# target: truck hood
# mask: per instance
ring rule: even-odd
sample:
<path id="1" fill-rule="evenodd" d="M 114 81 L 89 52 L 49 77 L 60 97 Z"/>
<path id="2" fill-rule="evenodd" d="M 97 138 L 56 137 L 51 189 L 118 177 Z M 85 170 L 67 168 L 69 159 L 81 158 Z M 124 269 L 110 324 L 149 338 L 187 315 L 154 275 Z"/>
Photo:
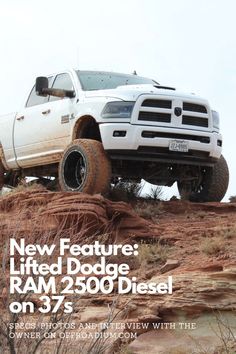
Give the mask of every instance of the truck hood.
<path id="1" fill-rule="evenodd" d="M 115 89 L 96 90 L 90 91 L 85 91 L 85 97 L 88 98 L 102 97 L 111 98 L 127 101 L 136 101 L 139 96 L 143 94 L 154 94 L 166 96 L 182 97 L 189 98 L 199 99 L 203 100 L 204 99 L 192 93 L 187 93 L 180 90 L 169 87 L 160 86 L 160 87 L 147 84 L 141 85 L 126 85 L 120 86 Z"/>

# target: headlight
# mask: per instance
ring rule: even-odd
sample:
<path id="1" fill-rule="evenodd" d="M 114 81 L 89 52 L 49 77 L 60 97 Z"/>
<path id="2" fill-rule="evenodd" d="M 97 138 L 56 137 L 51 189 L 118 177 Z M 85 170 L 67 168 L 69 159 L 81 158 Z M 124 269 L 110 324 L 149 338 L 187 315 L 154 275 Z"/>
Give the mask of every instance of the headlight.
<path id="1" fill-rule="evenodd" d="M 102 117 L 105 118 L 130 118 L 131 116 L 134 105 L 134 102 L 129 102 L 119 101 L 117 102 L 110 102 L 106 104 L 102 112 Z"/>
<path id="2" fill-rule="evenodd" d="M 218 131 L 219 129 L 220 120 L 219 117 L 219 113 L 213 110 L 212 111 L 213 123 L 213 127 L 217 129 Z"/>

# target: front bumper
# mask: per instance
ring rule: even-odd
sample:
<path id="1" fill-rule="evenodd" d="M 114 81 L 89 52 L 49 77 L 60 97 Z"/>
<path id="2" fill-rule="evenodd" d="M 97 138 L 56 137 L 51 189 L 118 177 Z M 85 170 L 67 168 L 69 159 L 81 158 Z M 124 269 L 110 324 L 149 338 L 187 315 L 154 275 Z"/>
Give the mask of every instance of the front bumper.
<path id="1" fill-rule="evenodd" d="M 123 152 L 123 155 L 136 155 L 136 153 L 143 152 L 155 158 L 155 150 L 159 160 L 164 155 L 166 160 L 169 156 L 170 161 L 178 159 L 183 163 L 191 160 L 196 162 L 201 161 L 205 162 L 214 160 L 220 158 L 222 149 L 222 137 L 219 133 L 196 130 L 160 127 L 141 125 L 134 125 L 127 123 L 105 123 L 100 125 L 100 131 L 104 149 L 111 152 L 114 157 L 116 150 L 119 155 Z M 174 153 L 169 150 L 169 145 L 172 139 L 188 140 L 189 150 L 189 154 L 181 153 Z M 114 136 L 120 134 L 126 135 L 124 136 Z"/>

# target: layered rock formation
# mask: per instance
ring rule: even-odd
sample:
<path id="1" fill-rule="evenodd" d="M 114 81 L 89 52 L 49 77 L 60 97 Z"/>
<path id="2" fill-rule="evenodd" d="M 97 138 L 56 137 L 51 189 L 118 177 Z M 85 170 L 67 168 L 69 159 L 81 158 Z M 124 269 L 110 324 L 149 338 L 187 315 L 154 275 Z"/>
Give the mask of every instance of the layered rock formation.
<path id="1" fill-rule="evenodd" d="M 98 195 L 94 196 L 69 193 L 53 193 L 42 190 L 13 193 L 0 199 L 0 220 L 1 246 L 4 246 L 9 237 L 28 237 L 47 242 L 56 235 L 72 237 L 78 243 L 85 239 L 105 239 L 106 243 L 131 242 L 139 242 L 140 255 L 132 260 L 130 276 L 136 276 L 138 281 L 153 282 L 165 281 L 170 274 L 173 278 L 173 295 L 136 295 L 128 294 L 117 296 L 116 292 L 109 295 L 83 295 L 80 299 L 71 320 L 77 324 L 73 332 L 95 333 L 96 329 L 81 329 L 81 324 L 88 323 L 101 324 L 109 320 L 118 327 L 112 326 L 105 332 L 120 334 L 131 333 L 137 335 L 132 338 L 128 336 L 112 337 L 106 341 L 106 348 L 101 343 L 100 352 L 113 353 L 168 354 L 215 353 L 234 353 L 236 333 L 236 295 L 236 203 L 216 203 L 198 204 L 176 201 L 160 203 L 149 201 L 150 215 L 148 215 L 147 202 L 138 201 L 138 205 L 133 205 L 140 215 L 146 215 L 147 220 L 139 216 L 130 205 L 122 202 L 112 202 Z M 80 346 L 85 351 L 94 344 L 82 338 L 77 341 L 69 339 L 70 354 L 77 353 Z M 55 343 L 48 341 L 45 345 L 50 350 Z M 5 295 L 6 288 L 2 293 L 2 299 Z M 121 259 L 112 259 L 119 263 Z M 146 212 L 142 212 L 142 205 Z"/>

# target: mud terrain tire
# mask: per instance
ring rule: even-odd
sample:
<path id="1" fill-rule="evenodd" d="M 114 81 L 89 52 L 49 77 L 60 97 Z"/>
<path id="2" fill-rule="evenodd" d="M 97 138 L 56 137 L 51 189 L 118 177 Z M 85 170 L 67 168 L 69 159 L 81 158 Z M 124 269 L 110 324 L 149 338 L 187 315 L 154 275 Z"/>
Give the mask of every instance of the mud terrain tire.
<path id="1" fill-rule="evenodd" d="M 224 158 L 222 154 L 217 163 L 211 168 L 206 168 L 203 176 L 202 183 L 198 191 L 191 191 L 189 194 L 187 199 L 194 202 L 220 202 L 225 195 L 228 187 L 229 179 L 229 172 L 226 160 Z M 181 198 L 186 199 L 186 191 L 184 187 L 181 183 L 178 183 L 178 187 Z"/>
<path id="2" fill-rule="evenodd" d="M 109 190 L 111 175 L 111 163 L 104 150 L 101 142 L 89 139 L 76 139 L 66 148 L 59 165 L 59 172 L 58 170 L 59 184 L 62 191 L 73 191 L 82 192 L 90 194 L 94 194 L 99 193 L 104 194 Z"/>

